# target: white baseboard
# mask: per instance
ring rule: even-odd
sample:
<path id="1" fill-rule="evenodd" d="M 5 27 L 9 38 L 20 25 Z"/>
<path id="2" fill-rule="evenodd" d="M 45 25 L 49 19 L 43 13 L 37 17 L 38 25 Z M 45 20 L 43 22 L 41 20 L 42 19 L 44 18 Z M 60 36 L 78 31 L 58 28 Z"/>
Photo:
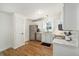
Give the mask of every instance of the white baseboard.
<path id="1" fill-rule="evenodd" d="M 26 44 L 25 43 L 25 42 L 22 43 L 17 45 L 16 47 L 16 45 L 12 48 L 15 49 L 16 49 Z"/>

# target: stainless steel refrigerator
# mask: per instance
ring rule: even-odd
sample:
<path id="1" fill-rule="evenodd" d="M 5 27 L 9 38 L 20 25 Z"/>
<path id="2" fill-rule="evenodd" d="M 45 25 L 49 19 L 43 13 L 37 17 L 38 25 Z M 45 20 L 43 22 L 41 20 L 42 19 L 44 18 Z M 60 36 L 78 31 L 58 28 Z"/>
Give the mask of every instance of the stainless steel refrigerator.
<path id="1" fill-rule="evenodd" d="M 30 40 L 36 40 L 36 34 L 38 27 L 38 25 L 29 25 L 29 36 Z"/>

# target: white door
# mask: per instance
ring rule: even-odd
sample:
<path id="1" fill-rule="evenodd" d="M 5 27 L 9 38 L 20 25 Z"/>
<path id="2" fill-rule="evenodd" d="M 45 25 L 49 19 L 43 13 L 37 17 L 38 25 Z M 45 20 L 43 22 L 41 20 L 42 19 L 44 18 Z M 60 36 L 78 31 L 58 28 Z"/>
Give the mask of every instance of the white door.
<path id="1" fill-rule="evenodd" d="M 25 44 L 25 21 L 24 17 L 23 17 L 20 15 L 16 15 L 15 18 L 15 24 L 16 22 L 15 27 L 15 48 L 17 48 Z"/>

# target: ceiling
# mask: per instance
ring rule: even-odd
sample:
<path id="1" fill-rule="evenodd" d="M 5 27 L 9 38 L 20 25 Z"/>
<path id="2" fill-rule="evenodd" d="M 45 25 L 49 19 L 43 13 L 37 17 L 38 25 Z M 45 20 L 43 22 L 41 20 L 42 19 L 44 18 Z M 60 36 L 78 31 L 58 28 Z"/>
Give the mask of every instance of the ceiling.
<path id="1" fill-rule="evenodd" d="M 0 10 L 7 11 L 8 12 L 12 12 L 10 13 L 15 12 L 25 15 L 27 17 L 29 17 L 35 14 L 36 11 L 41 10 L 42 10 L 47 13 L 47 11 L 52 11 L 53 13 L 53 10 L 57 10 L 57 8 L 59 8 L 63 6 L 63 4 L 59 3 L 0 3 Z"/>

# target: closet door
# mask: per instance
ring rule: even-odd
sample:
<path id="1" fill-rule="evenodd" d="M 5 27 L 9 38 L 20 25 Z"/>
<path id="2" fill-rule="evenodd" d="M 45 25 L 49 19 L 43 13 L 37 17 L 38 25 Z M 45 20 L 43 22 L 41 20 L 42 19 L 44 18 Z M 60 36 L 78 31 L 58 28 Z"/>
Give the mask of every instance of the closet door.
<path id="1" fill-rule="evenodd" d="M 22 16 L 18 14 L 15 14 L 14 25 L 15 23 L 14 29 L 15 27 L 15 34 L 14 32 L 15 36 L 14 43 L 15 41 L 14 45 L 14 48 L 17 48 L 25 44 L 25 18 Z"/>

